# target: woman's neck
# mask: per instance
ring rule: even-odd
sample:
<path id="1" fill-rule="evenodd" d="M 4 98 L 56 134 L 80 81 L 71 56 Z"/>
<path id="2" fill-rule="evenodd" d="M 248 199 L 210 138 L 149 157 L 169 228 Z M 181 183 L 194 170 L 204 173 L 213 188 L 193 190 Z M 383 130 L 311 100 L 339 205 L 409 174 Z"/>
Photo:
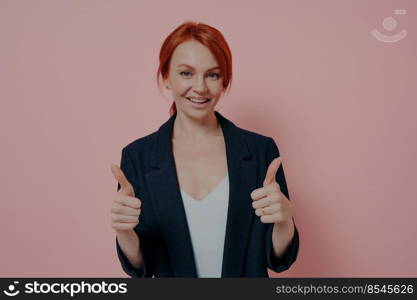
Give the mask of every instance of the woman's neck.
<path id="1" fill-rule="evenodd" d="M 222 132 L 219 121 L 217 119 L 214 112 L 208 115 L 202 119 L 194 119 L 189 117 L 183 113 L 179 112 L 178 111 L 174 122 L 173 133 L 172 139 L 185 139 L 193 141 L 199 141 L 204 140 L 215 137 L 221 136 Z"/>

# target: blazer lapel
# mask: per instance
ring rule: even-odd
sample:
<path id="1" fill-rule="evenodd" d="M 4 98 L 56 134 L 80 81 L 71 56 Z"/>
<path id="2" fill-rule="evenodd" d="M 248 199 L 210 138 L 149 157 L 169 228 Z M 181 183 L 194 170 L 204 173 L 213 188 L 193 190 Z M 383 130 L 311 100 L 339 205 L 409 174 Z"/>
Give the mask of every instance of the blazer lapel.
<path id="1" fill-rule="evenodd" d="M 197 273 L 190 233 L 181 196 L 171 141 L 173 125 L 176 117 L 176 112 L 159 128 L 156 139 L 152 146 L 151 165 L 153 169 L 145 175 L 147 179 L 148 189 L 152 198 L 162 237 L 166 244 L 174 272 L 174 277 L 197 277 Z M 222 277 L 241 277 L 243 270 L 249 236 L 254 213 L 250 196 L 251 191 L 257 188 L 257 161 L 253 160 L 239 128 L 216 111 L 214 112 L 220 123 L 225 140 L 229 180 L 229 204 L 223 258 Z"/>

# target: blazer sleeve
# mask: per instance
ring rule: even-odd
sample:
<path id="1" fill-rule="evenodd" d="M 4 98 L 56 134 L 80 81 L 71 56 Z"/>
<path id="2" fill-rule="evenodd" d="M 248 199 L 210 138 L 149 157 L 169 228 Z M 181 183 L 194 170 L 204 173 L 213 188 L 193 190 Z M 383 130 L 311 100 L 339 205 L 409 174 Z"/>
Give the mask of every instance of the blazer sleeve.
<path id="1" fill-rule="evenodd" d="M 133 267 L 123 252 L 116 237 L 116 250 L 123 270 L 131 277 L 152 277 L 153 273 L 153 251 L 150 251 L 153 246 L 152 239 L 147 236 L 146 223 L 147 223 L 146 216 L 144 212 L 144 204 L 142 191 L 139 186 L 137 179 L 137 174 L 134 165 L 127 149 L 123 147 L 120 167 L 128 180 L 134 188 L 135 193 L 135 197 L 141 199 L 141 213 L 139 218 L 140 222 L 134 229 L 135 233 L 137 234 L 139 239 L 142 258 L 142 265 L 138 268 Z M 117 186 L 117 191 L 121 190 L 119 182 Z"/>
<path id="2" fill-rule="evenodd" d="M 272 234 L 274 223 L 267 224 L 266 238 L 265 245 L 268 268 L 276 272 L 281 272 L 287 270 L 294 263 L 296 259 L 298 254 L 299 244 L 299 235 L 294 221 L 295 230 L 293 238 L 290 244 L 286 253 L 279 259 L 275 255 L 272 242 Z M 280 156 L 278 148 L 275 142 L 272 138 L 268 138 L 267 163 L 267 168 L 274 158 Z M 276 175 L 276 180 L 280 187 L 282 193 L 290 200 L 289 194 L 284 174 L 283 166 L 282 163 Z"/>

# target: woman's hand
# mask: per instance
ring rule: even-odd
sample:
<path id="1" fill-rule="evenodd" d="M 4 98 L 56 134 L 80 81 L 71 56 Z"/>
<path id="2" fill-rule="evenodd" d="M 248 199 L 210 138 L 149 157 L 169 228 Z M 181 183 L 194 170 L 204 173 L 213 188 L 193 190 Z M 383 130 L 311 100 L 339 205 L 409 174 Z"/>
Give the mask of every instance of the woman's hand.
<path id="1" fill-rule="evenodd" d="M 111 170 L 114 176 L 120 185 L 120 189 L 116 194 L 113 201 L 111 211 L 111 222 L 112 228 L 119 232 L 123 231 L 132 230 L 139 224 L 139 218 L 141 211 L 141 200 L 135 197 L 134 192 L 133 186 L 129 182 L 122 171 L 117 165 L 111 164 Z"/>
<path id="2" fill-rule="evenodd" d="M 261 222 L 266 223 L 286 223 L 292 221 L 292 215 L 290 202 L 285 195 L 281 192 L 279 184 L 276 181 L 276 174 L 281 164 L 281 158 L 277 157 L 272 161 L 268 167 L 265 179 L 262 188 L 259 188 L 252 191 L 251 196 L 253 201 L 252 205 L 255 210 L 255 214 L 260 217 Z"/>

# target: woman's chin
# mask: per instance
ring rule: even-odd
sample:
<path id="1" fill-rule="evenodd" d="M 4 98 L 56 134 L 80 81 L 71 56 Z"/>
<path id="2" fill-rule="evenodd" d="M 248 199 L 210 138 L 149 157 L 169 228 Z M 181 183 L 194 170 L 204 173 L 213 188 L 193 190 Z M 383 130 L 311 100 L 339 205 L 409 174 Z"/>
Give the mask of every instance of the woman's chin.
<path id="1" fill-rule="evenodd" d="M 181 109 L 182 113 L 193 119 L 202 119 L 211 114 L 215 112 L 214 111 L 213 108 L 210 107 L 206 109 L 202 110 L 191 109 L 188 107 L 186 108 Z"/>

